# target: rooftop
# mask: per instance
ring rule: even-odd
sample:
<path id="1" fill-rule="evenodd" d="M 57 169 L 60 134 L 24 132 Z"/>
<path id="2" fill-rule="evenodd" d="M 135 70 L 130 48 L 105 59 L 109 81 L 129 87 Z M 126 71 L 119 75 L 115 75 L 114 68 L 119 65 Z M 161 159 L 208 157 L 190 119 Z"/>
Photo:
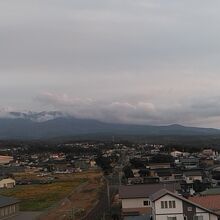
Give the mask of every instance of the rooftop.
<path id="1" fill-rule="evenodd" d="M 189 200 L 204 207 L 213 211 L 220 211 L 220 195 L 209 195 L 205 196 L 202 196 L 190 197 Z"/>
<path id="2" fill-rule="evenodd" d="M 201 195 L 220 195 L 220 187 L 216 188 L 212 188 L 204 190 L 206 191 L 201 192 Z"/>
<path id="3" fill-rule="evenodd" d="M 179 186 L 179 185 L 174 183 L 160 184 L 161 183 L 155 184 L 155 183 L 153 184 L 134 185 L 126 186 L 125 185 L 119 187 L 119 197 L 122 199 L 134 198 L 138 198 L 149 197 L 156 192 L 162 189 L 166 189 L 172 192 L 174 192 Z"/>
<path id="4" fill-rule="evenodd" d="M 213 214 L 218 215 L 216 212 L 216 210 L 210 208 L 211 206 L 210 204 L 210 207 L 206 207 L 209 206 L 207 204 L 208 202 L 208 200 L 204 202 L 203 203 L 205 204 L 202 204 L 202 201 L 201 204 L 197 201 L 196 202 L 191 200 L 191 198 L 195 198 L 197 197 L 192 197 L 189 199 L 187 199 L 174 193 L 169 191 L 165 189 L 163 189 L 159 191 L 152 195 L 150 198 L 153 202 L 159 199 L 168 194 L 169 195 L 170 195 L 185 202 L 189 203 L 200 208 L 201 209 L 202 209 L 208 212 Z M 218 202 L 220 198 L 219 196 L 218 200 Z M 216 198 L 215 203 L 217 200 Z M 204 206 L 206 205 L 207 205 L 207 206 Z"/>
<path id="5" fill-rule="evenodd" d="M 0 194 L 0 207 L 2 207 L 10 205 L 15 204 L 19 202 L 19 200 L 15 199 L 16 198 L 1 196 Z"/>

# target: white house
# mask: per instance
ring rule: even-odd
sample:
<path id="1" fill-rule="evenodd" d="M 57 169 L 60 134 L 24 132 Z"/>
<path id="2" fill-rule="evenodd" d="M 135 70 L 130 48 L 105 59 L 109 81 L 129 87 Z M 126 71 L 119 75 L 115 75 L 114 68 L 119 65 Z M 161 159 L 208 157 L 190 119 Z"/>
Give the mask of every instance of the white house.
<path id="1" fill-rule="evenodd" d="M 173 151 L 169 154 L 172 156 L 176 158 L 177 157 L 183 156 L 183 152 L 179 151 Z"/>
<path id="2" fill-rule="evenodd" d="M 201 171 L 188 171 L 183 173 L 183 178 L 186 182 L 187 184 L 191 184 L 196 180 L 198 180 L 202 182 L 202 180 L 203 180 Z"/>
<path id="3" fill-rule="evenodd" d="M 156 193 L 151 196 L 150 199 L 152 203 L 152 214 L 153 220 L 218 220 L 218 215 L 214 212 L 203 207 L 195 203 L 177 195 L 177 194 L 171 192 L 165 189 L 162 189 Z"/>
<path id="4" fill-rule="evenodd" d="M 152 210 L 152 205 L 150 200 L 149 197 L 156 192 L 164 188 L 169 190 L 175 192 L 176 186 L 177 188 L 176 184 L 168 183 L 170 184 L 162 184 L 156 183 L 158 184 L 143 184 L 139 185 L 121 186 L 119 188 L 119 198 L 121 199 L 122 203 L 122 214 L 123 216 L 134 215 L 139 216 L 137 215 L 147 214 L 151 214 Z"/>
<path id="5" fill-rule="evenodd" d="M 0 180 L 0 188 L 13 188 L 14 187 L 16 183 L 14 179 L 10 178 L 7 178 Z"/>

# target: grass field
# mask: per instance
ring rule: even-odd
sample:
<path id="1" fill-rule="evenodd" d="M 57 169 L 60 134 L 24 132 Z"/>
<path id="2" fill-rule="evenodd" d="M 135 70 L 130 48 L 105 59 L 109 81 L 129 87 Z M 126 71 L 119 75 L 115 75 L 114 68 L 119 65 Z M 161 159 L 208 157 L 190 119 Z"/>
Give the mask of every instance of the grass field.
<path id="1" fill-rule="evenodd" d="M 75 188 L 87 180 L 86 178 L 78 178 L 74 180 L 69 180 L 51 183 L 52 184 L 21 185 L 14 187 L 16 188 L 10 189 L 1 189 L 0 192 L 1 195 L 15 197 L 21 201 L 20 205 L 20 209 L 23 211 L 41 211 L 53 205 L 60 200 L 71 193 Z"/>

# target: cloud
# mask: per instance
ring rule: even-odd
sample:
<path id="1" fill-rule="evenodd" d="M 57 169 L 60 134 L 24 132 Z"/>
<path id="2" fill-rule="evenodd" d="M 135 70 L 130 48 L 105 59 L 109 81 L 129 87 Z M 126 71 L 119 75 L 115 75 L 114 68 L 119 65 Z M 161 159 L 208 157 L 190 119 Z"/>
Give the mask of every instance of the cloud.
<path id="1" fill-rule="evenodd" d="M 147 122 L 154 114 L 155 110 L 155 106 L 151 103 L 147 102 L 138 102 L 134 103 L 114 101 L 114 102 L 91 100 L 93 99 L 88 99 L 72 98 L 65 94 L 59 95 L 46 92 L 40 95 L 36 98 L 41 104 L 51 106 L 58 110 L 66 112 L 71 115 L 78 118 L 87 118 L 96 119 L 107 122 L 112 122 L 117 123 L 115 122 L 128 123 L 139 123 L 143 124 Z"/>
<path id="2" fill-rule="evenodd" d="M 103 121 L 146 124 L 169 124 L 176 123 L 220 127 L 218 99 L 220 77 L 219 73 L 220 65 L 219 61 L 220 47 L 219 41 L 220 31 L 218 27 L 220 20 L 220 1 L 214 0 L 211 3 L 205 0 L 177 0 L 173 1 L 155 0 L 73 0 L 19 0 L 0 1 L 0 95 L 2 106 L 11 106 L 16 109 L 24 109 L 36 111 L 56 109 L 69 112 L 76 117 L 85 117 L 98 119 Z M 33 98 L 42 91 L 50 91 L 39 95 L 37 99 Z"/>
<path id="3" fill-rule="evenodd" d="M 145 101 L 131 98 L 130 101 L 116 100 L 118 101 L 100 101 L 89 99 L 72 98 L 65 94 L 60 95 L 46 92 L 39 95 L 36 99 L 42 104 L 52 107 L 56 110 L 65 112 L 74 117 L 95 119 L 106 122 L 133 124 L 164 125 L 178 123 L 180 124 L 196 126 L 201 125 L 208 125 L 213 126 L 220 121 L 219 104 L 213 100 L 219 100 L 219 96 L 211 101 L 202 100 L 194 99 L 180 103 L 176 102 L 169 105 L 169 106 L 161 104 L 156 104 L 146 100 Z M 209 125 L 208 121 L 212 122 Z"/>

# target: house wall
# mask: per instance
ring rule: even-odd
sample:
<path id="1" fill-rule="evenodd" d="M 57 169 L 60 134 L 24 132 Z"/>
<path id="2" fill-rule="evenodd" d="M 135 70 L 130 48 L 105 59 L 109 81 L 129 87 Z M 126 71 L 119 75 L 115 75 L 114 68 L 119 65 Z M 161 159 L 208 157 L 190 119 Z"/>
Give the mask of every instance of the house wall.
<path id="1" fill-rule="evenodd" d="M 218 220 L 218 217 L 216 215 L 210 214 L 210 220 Z"/>
<path id="2" fill-rule="evenodd" d="M 184 216 L 187 216 L 187 220 L 193 220 L 193 217 L 194 215 L 203 216 L 203 220 L 218 220 L 218 218 L 216 215 L 212 214 L 209 213 L 191 204 L 174 197 L 169 195 L 166 195 L 156 201 L 155 202 L 153 206 L 153 212 L 155 215 L 155 220 L 167 220 L 167 217 L 176 217 L 177 220 L 184 220 Z M 175 201 L 176 205 L 176 208 L 161 208 L 161 201 Z M 188 212 L 188 207 L 192 207 L 192 211 L 190 212 Z"/>
<path id="3" fill-rule="evenodd" d="M 11 216 L 16 215 L 19 210 L 19 205 L 17 204 L 13 204 L 8 206 L 2 207 L 0 209 L 0 219 L 5 219 L 7 217 Z"/>
<path id="4" fill-rule="evenodd" d="M 182 213 L 183 208 L 182 201 L 169 195 L 165 195 L 165 196 L 161 198 L 155 202 L 155 212 L 156 216 L 158 214 L 169 214 Z M 161 205 L 161 201 L 175 201 L 176 204 L 176 208 L 163 208 L 162 210 Z"/>
<path id="5" fill-rule="evenodd" d="M 144 201 L 150 200 L 146 198 L 136 198 L 134 199 L 122 199 L 122 208 L 142 208 L 147 206 L 144 206 Z"/>
<path id="6" fill-rule="evenodd" d="M 186 182 L 188 183 L 192 183 L 196 180 L 198 180 L 202 181 L 202 176 L 188 176 L 186 177 L 185 178 Z"/>
<path id="7" fill-rule="evenodd" d="M 136 198 L 134 199 L 122 199 L 122 211 L 123 213 L 127 212 L 125 213 L 132 212 L 137 212 L 141 214 L 151 213 L 151 205 L 149 206 L 144 206 L 144 201 L 150 200 L 146 198 Z"/>
<path id="8" fill-rule="evenodd" d="M 210 214 L 201 209 L 197 207 L 196 210 L 196 215 L 203 216 L 203 219 L 206 220 L 218 220 L 218 217 L 213 214 Z"/>
<path id="9" fill-rule="evenodd" d="M 15 186 L 15 180 L 8 178 L 6 179 L 4 179 L 0 181 L 0 188 L 13 188 L 11 187 Z"/>
<path id="10" fill-rule="evenodd" d="M 155 219 L 153 220 L 167 220 L 167 218 L 168 216 L 171 217 L 176 217 L 177 220 L 184 220 L 183 214 L 174 214 L 172 215 L 171 213 L 170 215 L 157 215 Z M 192 220 L 194 219 L 189 219 Z"/>

